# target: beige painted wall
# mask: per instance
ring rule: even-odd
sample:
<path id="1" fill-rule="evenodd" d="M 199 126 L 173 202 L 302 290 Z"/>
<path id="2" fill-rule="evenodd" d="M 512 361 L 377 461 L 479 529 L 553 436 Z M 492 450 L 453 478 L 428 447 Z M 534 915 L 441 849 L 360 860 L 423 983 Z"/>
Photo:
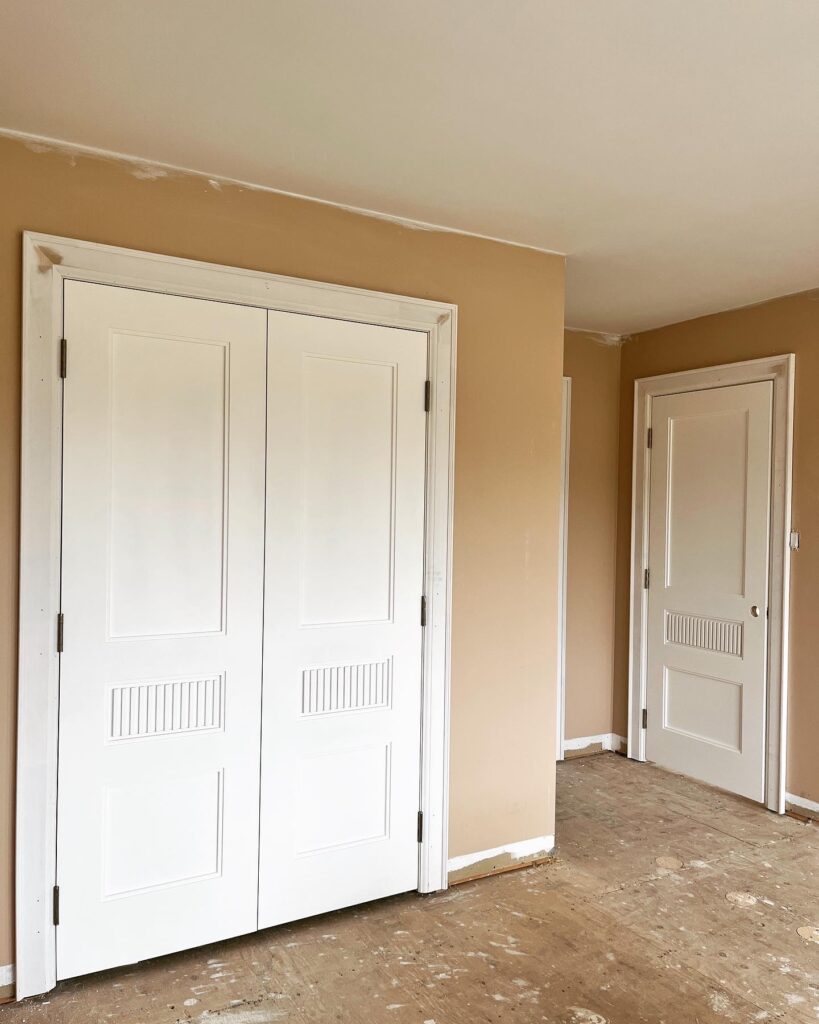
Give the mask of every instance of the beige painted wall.
<path id="1" fill-rule="evenodd" d="M 218 188 L 195 176 L 136 177 L 134 166 L 51 152 L 35 152 L 18 142 L 0 138 L 0 965 L 13 961 L 12 908 L 19 476 L 21 231 L 27 229 L 278 273 L 458 303 L 459 307 L 452 673 L 451 855 L 469 853 L 554 832 L 554 733 L 556 638 L 543 624 L 556 621 L 561 385 L 563 350 L 563 258 L 470 237 L 413 229 L 319 204 L 225 184 Z"/>
<path id="2" fill-rule="evenodd" d="M 567 740 L 613 732 L 613 694 L 615 565 L 618 481 L 617 464 L 619 418 L 620 346 L 603 343 L 597 335 L 566 330 L 564 345 L 564 375 L 572 378 L 571 399 L 566 631 L 566 735 Z"/>
<path id="3" fill-rule="evenodd" d="M 784 353 L 796 353 L 793 525 L 802 532 L 802 549 L 792 557 L 789 734 L 787 789 L 792 794 L 819 802 L 819 632 L 815 626 L 819 601 L 819 413 L 816 406 L 819 389 L 819 291 L 784 298 L 753 307 L 717 314 L 637 335 L 622 347 L 621 379 L 616 657 L 615 666 L 615 729 L 623 734 L 626 728 L 628 683 L 628 630 L 633 389 L 635 378 Z"/>

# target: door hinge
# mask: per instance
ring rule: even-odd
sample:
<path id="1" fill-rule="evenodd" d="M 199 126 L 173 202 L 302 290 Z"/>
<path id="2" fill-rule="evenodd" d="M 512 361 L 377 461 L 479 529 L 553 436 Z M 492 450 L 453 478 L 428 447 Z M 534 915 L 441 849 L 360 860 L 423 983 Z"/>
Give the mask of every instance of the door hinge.
<path id="1" fill-rule="evenodd" d="M 647 448 L 651 449 L 653 445 L 653 428 L 649 427 L 647 431 Z"/>
<path id="2" fill-rule="evenodd" d="M 64 637 L 64 614 L 60 611 L 57 616 L 57 653 L 63 653 Z"/>
<path id="3" fill-rule="evenodd" d="M 644 571 L 644 589 L 649 589 L 650 581 L 650 573 L 648 567 Z"/>
<path id="4" fill-rule="evenodd" d="M 427 380 L 425 383 L 424 396 L 424 408 L 425 412 L 429 412 L 431 407 L 431 381 Z"/>
<path id="5" fill-rule="evenodd" d="M 427 619 L 426 600 L 425 596 L 421 596 L 421 606 L 420 623 L 422 627 L 426 626 Z"/>
<path id="6" fill-rule="evenodd" d="M 423 812 L 419 810 L 417 817 L 417 842 L 420 843 L 423 841 Z"/>
<path id="7" fill-rule="evenodd" d="M 53 911 L 53 924 L 56 926 L 60 924 L 60 892 L 59 885 L 54 884 L 53 889 L 52 899 Z"/>
<path id="8" fill-rule="evenodd" d="M 60 344 L 60 373 L 59 375 L 61 379 L 65 379 L 67 375 L 67 340 L 62 337 Z"/>
<path id="9" fill-rule="evenodd" d="M 647 723 L 648 717 L 647 712 L 647 708 L 642 708 L 642 729 L 647 729 Z"/>

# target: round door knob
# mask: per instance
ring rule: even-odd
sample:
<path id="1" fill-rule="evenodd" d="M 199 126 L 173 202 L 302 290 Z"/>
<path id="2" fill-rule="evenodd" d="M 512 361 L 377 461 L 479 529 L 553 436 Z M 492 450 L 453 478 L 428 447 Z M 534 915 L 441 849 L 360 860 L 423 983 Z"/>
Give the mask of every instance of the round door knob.
<path id="1" fill-rule="evenodd" d="M 752 605 L 750 611 L 753 618 L 758 618 L 760 614 L 760 609 L 758 605 Z"/>

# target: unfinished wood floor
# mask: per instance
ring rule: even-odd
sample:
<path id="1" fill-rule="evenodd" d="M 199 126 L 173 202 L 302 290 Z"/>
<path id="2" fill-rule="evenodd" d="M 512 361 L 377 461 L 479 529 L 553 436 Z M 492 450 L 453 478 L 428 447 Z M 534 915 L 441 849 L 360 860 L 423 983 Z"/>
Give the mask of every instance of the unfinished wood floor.
<path id="1" fill-rule="evenodd" d="M 774 815 L 664 771 L 607 754 L 569 762 L 558 767 L 558 849 L 554 863 L 463 885 L 437 896 L 409 895 L 61 985 L 51 995 L 0 1009 L 0 1024 L 49 1021 L 58 1024 L 193 1022 L 197 1024 L 246 1024 L 336 1022 L 351 1024 L 472 1024 L 495 1021 L 548 1022 L 556 1024 L 697 1024 L 770 1021 L 817 1022 L 819 1010 L 819 828 Z"/>

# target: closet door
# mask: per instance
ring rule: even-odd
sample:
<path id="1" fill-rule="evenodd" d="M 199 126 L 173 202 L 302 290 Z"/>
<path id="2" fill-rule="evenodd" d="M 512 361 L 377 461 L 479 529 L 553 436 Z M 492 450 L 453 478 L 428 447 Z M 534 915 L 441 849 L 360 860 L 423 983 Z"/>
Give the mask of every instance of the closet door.
<path id="1" fill-rule="evenodd" d="M 64 412 L 63 576 L 64 651 L 61 657 L 57 868 L 61 910 L 57 938 L 57 975 L 63 978 L 155 956 L 253 930 L 256 924 L 264 520 L 266 310 L 78 282 L 66 283 L 65 331 L 69 346 Z"/>
<path id="2" fill-rule="evenodd" d="M 423 571 L 426 335 L 419 332 L 270 311 L 268 342 L 268 436 L 259 927 L 264 927 L 416 888 L 418 881 L 417 815 L 418 811 L 422 669 L 421 603 Z"/>

